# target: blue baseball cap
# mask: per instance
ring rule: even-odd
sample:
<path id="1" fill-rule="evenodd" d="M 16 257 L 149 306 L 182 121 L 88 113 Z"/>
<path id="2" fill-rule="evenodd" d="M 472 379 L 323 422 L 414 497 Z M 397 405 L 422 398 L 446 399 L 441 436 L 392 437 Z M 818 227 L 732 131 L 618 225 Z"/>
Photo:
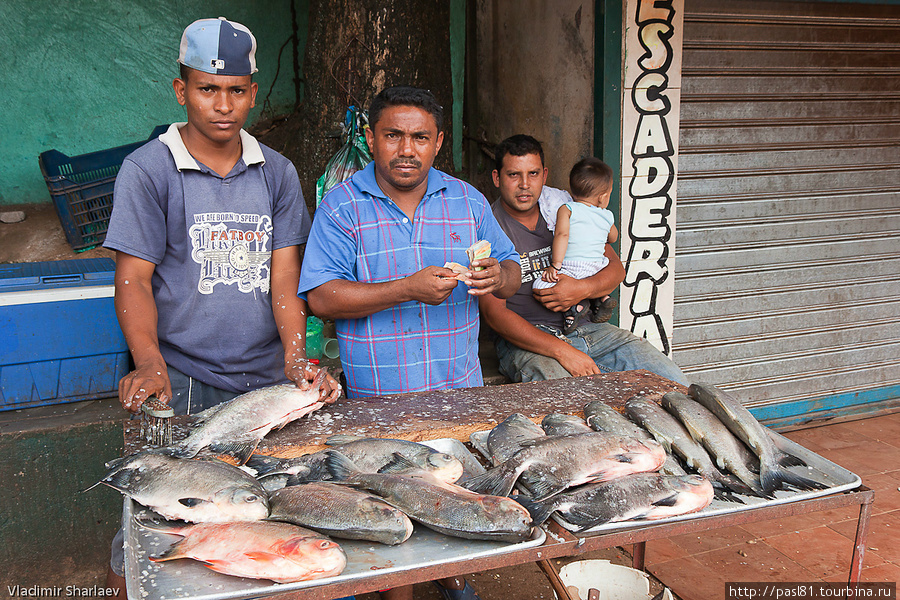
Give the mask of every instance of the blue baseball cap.
<path id="1" fill-rule="evenodd" d="M 184 31 L 181 39 L 178 63 L 203 72 L 217 75 L 246 76 L 257 72 L 255 54 L 257 45 L 254 37 L 248 28 L 241 24 L 220 17 L 216 19 L 201 19 L 190 24 Z"/>

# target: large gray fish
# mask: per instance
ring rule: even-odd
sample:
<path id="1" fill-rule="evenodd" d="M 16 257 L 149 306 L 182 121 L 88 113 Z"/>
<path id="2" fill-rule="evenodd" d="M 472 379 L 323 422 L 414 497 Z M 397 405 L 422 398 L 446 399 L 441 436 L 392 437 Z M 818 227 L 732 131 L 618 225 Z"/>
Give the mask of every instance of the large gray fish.
<path id="1" fill-rule="evenodd" d="M 529 485 L 537 501 L 544 500 L 568 488 L 585 483 L 604 481 L 636 472 L 655 471 L 665 462 L 666 454 L 662 446 L 652 439 L 641 441 L 634 439 L 596 431 L 588 433 L 544 438 L 525 442 L 522 449 L 500 465 L 491 469 L 484 474 L 466 480 L 463 486 L 478 492 L 501 496 L 508 495 L 521 475 L 527 472 Z"/>
<path id="2" fill-rule="evenodd" d="M 546 437 L 544 430 L 532 421 L 520 413 L 513 413 L 489 432 L 486 443 L 489 456 L 495 466 L 506 461 L 522 448 L 522 444 L 529 441 Z"/>
<path id="3" fill-rule="evenodd" d="M 571 415 L 559 413 L 552 413 L 545 416 L 541 423 L 541 427 L 548 436 L 566 435 L 593 431 L 582 418 L 575 415 Z"/>
<path id="4" fill-rule="evenodd" d="M 412 522 L 404 513 L 367 492 L 328 482 L 312 482 L 283 488 L 270 495 L 270 520 L 285 521 L 311 529 L 332 537 L 372 541 L 390 545 L 396 545 L 408 539 L 413 531 Z"/>
<path id="5" fill-rule="evenodd" d="M 584 411 L 587 424 L 595 431 L 602 431 L 618 435 L 630 437 L 640 440 L 655 439 L 647 430 L 637 425 L 607 404 L 601 401 L 593 401 L 584 406 Z M 667 454 L 666 460 L 660 470 L 663 474 L 673 476 L 684 476 L 688 475 L 670 450 L 666 449 Z"/>
<path id="6" fill-rule="evenodd" d="M 721 469 L 727 469 L 757 494 L 764 497 L 772 497 L 761 486 L 758 479 L 751 471 L 750 466 L 755 458 L 745 445 L 725 427 L 712 412 L 680 392 L 669 392 L 662 397 L 662 404 L 665 409 L 679 419 L 694 440 L 700 443 L 716 461 L 717 466 Z"/>
<path id="7" fill-rule="evenodd" d="M 454 484 L 441 482 L 426 472 L 422 471 L 403 474 L 377 473 L 364 473 L 357 469 L 351 461 L 337 451 L 328 451 L 328 466 L 336 480 L 376 493 L 388 503 L 402 511 L 414 520 L 445 535 L 463 538 L 520 542 L 529 538 L 532 530 L 531 518 L 527 510 L 510 498 L 477 494 Z M 404 461 L 403 457 L 398 457 L 398 462 Z"/>
<path id="8" fill-rule="evenodd" d="M 166 518 L 195 522 L 251 521 L 265 519 L 269 511 L 267 496 L 260 484 L 252 477 L 238 468 L 219 460 L 181 459 L 166 455 L 165 450 L 157 449 L 138 453 L 111 461 L 105 465 L 111 471 L 99 482 L 115 489 Z"/>
<path id="9" fill-rule="evenodd" d="M 657 473 L 637 473 L 601 483 L 589 484 L 563 492 L 543 502 L 520 500 L 531 512 L 536 525 L 544 522 L 553 511 L 558 511 L 564 520 L 585 530 L 605 523 L 629 520 L 655 520 L 695 512 L 709 505 L 713 496 L 713 489 L 709 481 L 698 475 L 688 475 L 677 477 L 661 475 Z"/>
<path id="10" fill-rule="evenodd" d="M 689 396 L 716 415 L 723 424 L 735 435 L 750 447 L 760 460 L 760 479 L 762 487 L 767 493 L 771 493 L 783 483 L 805 490 L 816 489 L 824 489 L 828 486 L 787 470 L 785 466 L 806 466 L 802 460 L 779 447 L 767 428 L 760 424 L 752 414 L 735 398 L 714 386 L 694 382 L 689 388 Z"/>
<path id="11" fill-rule="evenodd" d="M 326 369 L 321 369 L 308 390 L 301 390 L 293 384 L 284 384 L 263 388 L 240 395 L 231 400 L 197 414 L 194 428 L 186 439 L 172 446 L 172 453 L 181 458 L 192 458 L 205 448 L 209 448 L 212 452 L 234 456 L 243 465 L 266 434 L 308 414 L 324 405 L 320 396 L 320 388 L 327 374 Z"/>
<path id="12" fill-rule="evenodd" d="M 460 460 L 451 454 L 440 452 L 424 444 L 399 439 L 379 438 L 368 438 L 341 434 L 328 437 L 326 444 L 345 455 L 363 472 L 377 472 L 384 468 L 397 471 L 393 464 L 397 455 L 403 456 L 420 469 L 429 471 L 440 480 L 450 483 L 456 482 L 463 475 L 463 466 Z M 257 476 L 266 486 L 271 479 L 285 480 L 281 486 L 311 481 L 322 481 L 332 479 L 326 465 L 327 449 L 298 457 L 282 459 L 260 455 L 252 455 L 246 464 L 257 472 Z"/>
<path id="13" fill-rule="evenodd" d="M 198 524 L 185 526 L 174 523 L 137 522 L 143 527 L 183 538 L 160 555 L 150 557 L 150 561 L 157 562 L 188 558 L 202 562 L 211 569 L 228 575 L 270 580 L 280 583 L 286 583 L 318 579 L 339 575 L 346 566 L 346 556 L 338 544 L 318 533 L 289 523 L 263 521 Z"/>
<path id="14" fill-rule="evenodd" d="M 687 465 L 715 484 L 726 487 L 738 493 L 753 494 L 751 489 L 733 477 L 722 473 L 715 465 L 705 449 L 693 439 L 682 423 L 655 402 L 639 397 L 633 397 L 626 402 L 625 411 L 628 417 L 648 431 L 669 452 L 673 452 L 679 455 Z"/>

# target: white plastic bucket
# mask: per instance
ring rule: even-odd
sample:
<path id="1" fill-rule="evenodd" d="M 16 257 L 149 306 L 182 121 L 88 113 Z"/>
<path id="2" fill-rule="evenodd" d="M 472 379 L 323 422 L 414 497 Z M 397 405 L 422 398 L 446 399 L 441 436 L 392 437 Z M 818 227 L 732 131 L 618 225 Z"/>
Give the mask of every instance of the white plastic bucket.
<path id="1" fill-rule="evenodd" d="M 586 560 L 569 563 L 560 569 L 559 574 L 562 581 L 573 595 L 576 588 L 578 596 L 581 600 L 588 600 L 589 589 L 597 589 L 600 593 L 600 600 L 649 600 L 653 597 L 650 593 L 650 584 L 649 577 L 641 571 L 625 566 L 613 564 L 607 560 Z M 667 587 L 662 596 L 662 600 L 674 600 L 670 591 Z"/>

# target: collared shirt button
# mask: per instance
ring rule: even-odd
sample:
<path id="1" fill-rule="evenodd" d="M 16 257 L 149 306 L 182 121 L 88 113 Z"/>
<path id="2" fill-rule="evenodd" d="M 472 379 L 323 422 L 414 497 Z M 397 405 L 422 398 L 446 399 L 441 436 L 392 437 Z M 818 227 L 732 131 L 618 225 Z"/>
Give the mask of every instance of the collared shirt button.
<path id="1" fill-rule="evenodd" d="M 409 222 L 409 219 L 406 217 L 404 217 L 402 221 L 405 224 Z"/>

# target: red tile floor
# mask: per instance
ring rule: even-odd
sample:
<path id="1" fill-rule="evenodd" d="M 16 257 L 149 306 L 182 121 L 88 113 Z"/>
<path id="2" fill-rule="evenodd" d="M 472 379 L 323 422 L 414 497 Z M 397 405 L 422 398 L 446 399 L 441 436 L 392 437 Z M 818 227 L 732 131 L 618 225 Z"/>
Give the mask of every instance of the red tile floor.
<path id="1" fill-rule="evenodd" d="M 649 542 L 646 547 L 646 569 L 684 600 L 715 600 L 728 597 L 727 582 L 847 582 L 859 510 L 854 507 L 806 514 Z M 900 412 L 888 415 L 803 429 L 784 434 L 790 439 L 860 476 L 864 484 L 875 491 L 861 579 L 866 582 L 900 582 L 900 427 Z"/>

